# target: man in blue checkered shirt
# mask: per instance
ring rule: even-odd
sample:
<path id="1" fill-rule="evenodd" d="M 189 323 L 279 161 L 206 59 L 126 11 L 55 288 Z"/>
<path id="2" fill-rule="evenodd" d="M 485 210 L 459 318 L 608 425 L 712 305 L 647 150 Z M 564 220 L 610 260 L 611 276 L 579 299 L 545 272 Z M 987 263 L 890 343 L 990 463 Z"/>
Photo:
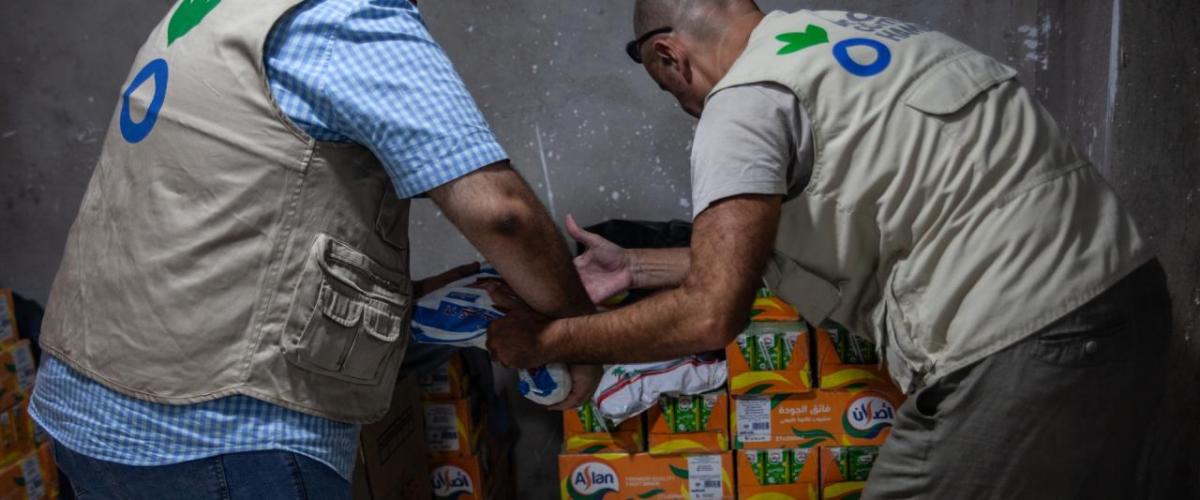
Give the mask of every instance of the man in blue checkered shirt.
<path id="1" fill-rule="evenodd" d="M 188 80 L 221 81 L 227 65 L 239 83 L 255 74 L 253 58 L 212 60 L 218 71 L 187 75 L 187 64 L 173 58 L 183 50 L 204 58 L 209 48 L 237 46 L 239 35 L 214 35 L 231 22 L 269 31 L 261 56 L 270 97 L 294 127 L 331 151 L 339 144 L 364 146 L 385 171 L 398 198 L 428 195 L 465 236 L 500 270 L 523 299 L 548 314 L 560 316 L 586 313 L 592 308 L 548 214 L 510 164 L 446 55 L 427 31 L 413 0 L 314 0 L 252 4 L 280 4 L 279 13 L 257 21 L 249 0 L 182 0 L 164 20 L 165 44 L 153 34 L 142 52 L 153 49 L 165 55 L 147 65 L 168 91 L 161 101 L 156 91 L 142 118 L 127 115 L 131 100 L 137 107 L 139 74 L 124 95 L 119 134 L 110 133 L 97 176 L 112 175 L 100 170 L 169 138 L 167 152 L 180 147 L 180 138 L 171 136 L 181 125 L 203 130 L 202 120 L 176 118 L 192 101 L 211 97 L 203 86 L 188 87 Z M 169 405 L 81 367 L 49 348 L 32 399 L 31 414 L 56 440 L 56 456 L 80 496 L 87 498 L 347 498 L 360 425 L 247 394 L 252 391 Z M 574 390 L 564 406 L 578 403 L 596 386 L 597 368 L 573 366 Z M 254 98 L 255 85 L 211 90 L 236 112 L 241 98 Z M 214 166 L 208 174 L 204 163 L 186 164 L 195 156 L 182 149 L 177 160 L 202 178 L 225 175 Z M 215 162 L 258 145 L 253 140 L 222 154 L 219 144 L 198 150 Z M 471 271 L 460 268 L 415 286 L 413 295 Z M 65 337 L 63 344 L 95 346 L 102 332 L 88 331 L 86 338 Z M 220 267 L 227 239 L 214 242 L 209 265 Z M 265 132 L 257 125 L 228 136 L 227 143 Z M 184 204 L 167 209 L 190 213 L 208 208 Z M 90 191 L 77 226 L 84 225 L 92 195 Z M 161 244 L 170 249 L 188 244 L 168 241 Z M 182 192 L 210 189 L 184 185 Z M 47 329 L 55 328 L 52 310 Z M 146 265 L 146 274 L 162 266 Z M 112 151 L 132 151 L 123 157 Z"/>

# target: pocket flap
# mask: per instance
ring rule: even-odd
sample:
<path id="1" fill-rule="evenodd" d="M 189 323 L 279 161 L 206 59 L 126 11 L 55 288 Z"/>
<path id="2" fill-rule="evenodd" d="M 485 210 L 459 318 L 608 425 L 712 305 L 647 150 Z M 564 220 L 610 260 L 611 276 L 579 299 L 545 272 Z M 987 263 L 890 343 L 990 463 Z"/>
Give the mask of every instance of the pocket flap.
<path id="1" fill-rule="evenodd" d="M 379 304 L 377 305 L 369 305 L 365 308 L 363 320 L 363 326 L 365 331 L 372 336 L 384 342 L 395 342 L 400 336 L 404 329 L 404 316 L 393 314 L 387 311 L 386 305 Z"/>
<path id="2" fill-rule="evenodd" d="M 950 114 L 959 110 L 981 93 L 1000 83 L 1015 77 L 1017 73 L 1014 69 L 1003 64 L 988 56 L 974 52 L 969 52 L 945 62 L 929 71 L 917 83 L 905 103 L 910 107 L 929 114 L 938 115 Z"/>
<path id="3" fill-rule="evenodd" d="M 840 289 L 835 285 L 812 273 L 790 258 L 776 252 L 769 261 L 764 272 L 764 279 L 771 290 L 799 311 L 803 319 L 814 324 L 818 324 L 825 320 L 840 303 L 841 297 Z"/>
<path id="4" fill-rule="evenodd" d="M 347 328 L 355 326 L 360 321 L 363 311 L 362 303 L 337 291 L 327 283 L 323 282 L 319 290 L 317 307 L 321 310 L 324 315 L 336 323 Z"/>

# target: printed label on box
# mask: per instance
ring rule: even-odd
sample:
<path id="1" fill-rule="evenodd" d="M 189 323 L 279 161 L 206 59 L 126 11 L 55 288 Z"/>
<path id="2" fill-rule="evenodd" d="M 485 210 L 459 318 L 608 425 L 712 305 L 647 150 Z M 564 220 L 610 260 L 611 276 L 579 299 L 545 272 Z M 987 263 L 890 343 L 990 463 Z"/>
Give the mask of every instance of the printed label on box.
<path id="1" fill-rule="evenodd" d="M 767 397 L 744 397 L 736 400 L 736 414 L 738 426 L 737 430 L 739 438 L 742 442 L 768 442 L 771 438 L 771 400 Z"/>
<path id="2" fill-rule="evenodd" d="M 454 451 L 459 451 L 459 436 L 457 428 L 457 420 L 456 409 L 453 404 L 434 404 L 426 403 L 424 407 L 427 440 L 429 450 L 437 452 Z"/>
<path id="3" fill-rule="evenodd" d="M 439 394 L 448 394 L 451 392 L 450 371 L 449 364 L 442 364 L 431 372 L 423 375 L 419 379 L 419 383 L 426 393 Z"/>
<path id="4" fill-rule="evenodd" d="M 22 477 L 24 477 L 26 494 L 29 499 L 42 499 L 45 495 L 45 487 L 41 472 L 39 459 L 37 455 L 33 455 L 26 459 L 22 464 Z"/>
<path id="5" fill-rule="evenodd" d="M 13 349 L 12 354 L 15 371 L 17 375 L 18 383 L 22 390 L 29 394 L 36 379 L 36 369 L 28 343 L 22 346 L 18 346 Z"/>
<path id="6" fill-rule="evenodd" d="M 717 499 L 722 497 L 722 457 L 718 455 L 707 455 L 705 456 L 692 456 L 687 458 L 691 499 Z"/>

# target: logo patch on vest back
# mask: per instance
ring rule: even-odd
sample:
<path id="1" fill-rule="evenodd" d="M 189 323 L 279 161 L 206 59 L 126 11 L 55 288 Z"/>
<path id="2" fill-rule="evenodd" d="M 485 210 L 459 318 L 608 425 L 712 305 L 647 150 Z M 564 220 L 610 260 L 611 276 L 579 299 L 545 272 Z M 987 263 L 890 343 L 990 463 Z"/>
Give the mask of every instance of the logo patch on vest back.
<path id="1" fill-rule="evenodd" d="M 889 67 L 892 59 L 891 49 L 878 39 L 866 37 L 855 37 L 837 41 L 832 48 L 832 54 L 837 62 L 849 73 L 862 77 L 869 77 L 881 73 Z M 928 29 L 916 24 L 899 21 L 894 19 L 851 12 L 847 12 L 844 19 L 826 19 L 835 24 L 894 42 L 901 42 L 913 36 L 928 32 Z M 826 28 L 810 23 L 803 31 L 778 34 L 775 38 L 785 45 L 778 50 L 777 55 L 783 56 L 795 53 L 814 46 L 831 43 Z"/>
<path id="2" fill-rule="evenodd" d="M 167 31 L 167 42 L 168 47 L 176 40 L 185 35 L 196 26 L 219 4 L 221 0 L 182 0 L 178 7 L 168 22 Z"/>

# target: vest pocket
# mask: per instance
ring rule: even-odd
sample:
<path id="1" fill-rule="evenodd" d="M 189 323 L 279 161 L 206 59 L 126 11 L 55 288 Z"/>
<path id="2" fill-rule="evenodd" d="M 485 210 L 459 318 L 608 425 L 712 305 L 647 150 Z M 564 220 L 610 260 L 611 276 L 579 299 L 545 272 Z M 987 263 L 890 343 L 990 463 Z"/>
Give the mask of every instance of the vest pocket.
<path id="1" fill-rule="evenodd" d="M 1015 70 L 986 55 L 975 52 L 969 52 L 944 62 L 928 71 L 915 83 L 912 91 L 905 102 L 907 106 L 930 115 L 948 115 L 957 112 L 985 91 L 1000 83 L 1013 78 L 1017 75 Z"/>
<path id="2" fill-rule="evenodd" d="M 404 346 L 409 307 L 410 283 L 403 274 L 387 268 L 346 244 L 323 235 L 319 235 L 293 301 L 288 328 L 283 337 L 284 357 L 291 363 L 306 370 L 348 382 L 373 385 L 380 382 L 391 357 Z"/>

